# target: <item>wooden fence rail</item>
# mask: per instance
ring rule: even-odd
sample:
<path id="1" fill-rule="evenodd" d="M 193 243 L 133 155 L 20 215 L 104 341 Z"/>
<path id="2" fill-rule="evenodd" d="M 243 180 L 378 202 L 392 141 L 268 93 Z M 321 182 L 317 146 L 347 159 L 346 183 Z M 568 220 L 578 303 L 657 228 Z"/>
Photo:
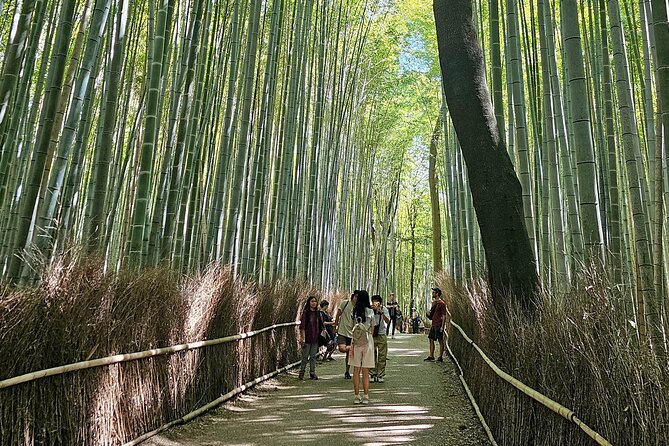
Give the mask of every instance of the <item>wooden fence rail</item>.
<path id="1" fill-rule="evenodd" d="M 470 344 L 478 353 L 487 365 L 499 376 L 504 380 L 522 392 L 551 410 L 577 425 L 581 429 L 598 444 L 604 446 L 611 446 L 610 442 L 579 419 L 573 411 L 563 406 L 546 396 L 531 388 L 502 370 L 494 363 L 489 358 L 480 348 L 464 331 L 457 323 L 450 319 L 450 324 L 458 330 L 468 344 Z M 450 315 L 450 311 L 447 310 Z"/>
<path id="2" fill-rule="evenodd" d="M 75 371 L 141 359 L 201 348 L 239 340 L 252 337 L 258 334 L 278 328 L 298 325 L 300 322 L 290 322 L 286 323 L 276 324 L 261 329 L 239 334 L 211 340 L 200 341 L 128 354 L 122 354 L 64 365 L 21 375 L 0 381 L 0 389 L 9 387 L 50 376 L 58 375 Z"/>

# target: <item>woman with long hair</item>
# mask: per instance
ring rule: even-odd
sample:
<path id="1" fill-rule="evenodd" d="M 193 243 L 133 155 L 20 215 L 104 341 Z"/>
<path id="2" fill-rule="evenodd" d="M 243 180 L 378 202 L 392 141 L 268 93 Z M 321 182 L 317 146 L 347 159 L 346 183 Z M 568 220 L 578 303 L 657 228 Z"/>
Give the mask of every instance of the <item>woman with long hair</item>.
<path id="1" fill-rule="evenodd" d="M 369 294 L 366 290 L 359 290 L 352 317 L 354 322 L 358 326 L 353 328 L 353 340 L 351 348 L 352 358 L 350 362 L 354 368 L 353 378 L 354 396 L 354 404 L 369 404 L 369 369 L 375 367 L 374 346 L 372 339 L 373 322 L 374 314 L 371 306 Z M 361 373 L 362 378 L 363 396 L 359 395 Z M 355 332 L 363 330 L 360 334 Z"/>
<path id="2" fill-rule="evenodd" d="M 318 353 L 319 347 L 318 343 L 319 335 L 323 328 L 323 322 L 318 309 L 318 299 L 314 296 L 309 296 L 306 301 L 301 316 L 299 331 L 299 341 L 302 346 L 302 355 L 301 364 L 298 376 L 300 380 L 304 379 L 307 361 L 309 360 L 310 364 L 310 377 L 313 381 L 319 379 L 315 372 L 316 364 L 316 357 Z"/>

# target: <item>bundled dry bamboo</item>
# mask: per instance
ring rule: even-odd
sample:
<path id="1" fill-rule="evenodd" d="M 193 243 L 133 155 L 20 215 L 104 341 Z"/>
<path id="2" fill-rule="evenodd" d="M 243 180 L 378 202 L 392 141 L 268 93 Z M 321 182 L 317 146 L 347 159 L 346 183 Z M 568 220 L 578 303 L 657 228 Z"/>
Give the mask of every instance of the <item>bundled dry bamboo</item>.
<path id="1" fill-rule="evenodd" d="M 90 259 L 74 259 L 54 263 L 38 287 L 11 291 L 0 297 L 0 357 L 5 358 L 0 373 L 4 388 L 0 388 L 0 434 L 3 445 L 120 445 L 200 408 L 203 401 L 212 401 L 245 383 L 297 361 L 298 355 L 295 329 L 286 326 L 251 337 L 242 333 L 296 319 L 301 300 L 316 291 L 300 283 L 284 282 L 261 288 L 232 279 L 229 269 L 213 266 L 199 276 L 178 279 L 167 269 L 152 269 L 141 272 L 125 271 L 113 275 L 105 274 L 101 263 Z M 53 376 L 40 375 L 39 371 L 84 361 L 105 367 L 87 368 Z M 237 342 L 213 341 L 216 345 L 195 349 L 200 340 L 233 339 Z M 41 378 L 36 381 L 16 383 L 10 379 L 32 374 Z M 134 360 L 117 363 L 120 358 Z"/>
<path id="2" fill-rule="evenodd" d="M 533 320 L 527 321 L 518 309 L 508 308 L 507 323 L 501 324 L 497 317 L 484 284 L 479 284 L 468 289 L 459 288 L 444 278 L 439 283 L 454 319 L 467 336 L 462 336 L 455 325 L 448 324 L 449 346 L 462 368 L 464 376 L 497 442 L 506 445 L 590 445 L 597 436 L 592 430 L 588 435 L 561 417 L 553 416 L 557 412 L 581 425 L 593 426 L 601 437 L 613 444 L 629 444 L 648 446 L 669 443 L 669 376 L 644 346 L 640 345 L 624 314 L 624 290 L 609 285 L 605 276 L 593 271 L 574 284 L 574 294 L 567 296 L 544 296 L 542 308 Z M 527 398 L 523 392 L 531 394 L 520 382 L 551 400 L 558 401 L 571 409 L 554 407 L 550 409 L 537 401 Z M 498 367 L 496 372 L 479 353 L 473 343 Z M 514 386 L 499 377 L 506 375 L 502 370 L 508 372 L 507 378 Z"/>

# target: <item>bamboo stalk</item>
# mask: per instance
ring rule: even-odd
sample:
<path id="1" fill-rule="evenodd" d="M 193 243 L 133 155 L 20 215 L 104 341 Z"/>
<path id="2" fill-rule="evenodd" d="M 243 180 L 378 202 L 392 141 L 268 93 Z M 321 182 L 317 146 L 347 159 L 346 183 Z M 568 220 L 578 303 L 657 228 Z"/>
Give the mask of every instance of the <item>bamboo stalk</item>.
<path id="1" fill-rule="evenodd" d="M 278 328 L 298 325 L 300 322 L 289 322 L 287 323 L 275 324 L 261 329 L 235 335 L 212 340 L 200 341 L 128 354 L 122 354 L 64 365 L 29 373 L 0 381 L 0 389 L 9 387 L 50 376 L 58 375 L 74 371 L 109 365 L 173 353 L 181 351 L 191 350 L 214 345 L 235 341 L 252 337 L 263 332 Z"/>
<path id="2" fill-rule="evenodd" d="M 202 407 L 191 412 L 178 419 L 166 424 L 155 430 L 147 433 L 123 445 L 124 446 L 134 446 L 139 444 L 147 439 L 176 425 L 180 424 L 184 424 L 199 416 L 205 412 L 208 411 L 259 383 L 286 371 L 300 364 L 300 360 L 269 373 L 257 378 L 238 387 Z"/>
<path id="3" fill-rule="evenodd" d="M 503 379 L 527 395 L 575 424 L 600 445 L 607 446 L 611 446 L 611 443 L 598 433 L 593 430 L 577 417 L 574 412 L 526 385 L 502 370 L 488 358 L 486 354 L 469 338 L 460 326 L 451 320 L 450 322 L 461 334 L 468 343 L 475 348 L 481 357 L 494 372 Z"/>

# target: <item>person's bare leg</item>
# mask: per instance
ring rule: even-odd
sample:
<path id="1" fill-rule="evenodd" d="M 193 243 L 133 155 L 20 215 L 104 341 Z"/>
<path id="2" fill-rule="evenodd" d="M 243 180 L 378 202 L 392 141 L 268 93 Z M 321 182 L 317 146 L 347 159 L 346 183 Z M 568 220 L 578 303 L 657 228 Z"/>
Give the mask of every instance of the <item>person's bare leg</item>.
<path id="1" fill-rule="evenodd" d="M 440 348 L 440 357 L 443 357 L 443 355 L 445 347 L 445 343 L 443 339 L 443 338 L 439 340 Z"/>
<path id="2" fill-rule="evenodd" d="M 353 381 L 354 393 L 356 396 L 359 395 L 360 379 L 360 368 L 356 366 L 354 366 Z M 363 374 L 363 388 L 364 386 L 364 372 Z M 368 374 L 367 376 L 367 385 L 368 383 Z"/>
<path id="3" fill-rule="evenodd" d="M 338 346 L 338 350 L 343 353 L 346 353 L 345 360 L 345 372 L 348 373 L 350 372 L 349 359 L 350 346 L 343 344 L 339 344 Z"/>
<path id="4" fill-rule="evenodd" d="M 369 391 L 369 369 L 367 368 L 362 368 L 362 378 L 363 392 L 366 396 L 367 395 Z M 358 369 L 357 366 L 356 369 Z"/>
<path id="5" fill-rule="evenodd" d="M 435 344 L 434 340 L 430 339 L 429 340 L 429 357 L 434 357 Z"/>

